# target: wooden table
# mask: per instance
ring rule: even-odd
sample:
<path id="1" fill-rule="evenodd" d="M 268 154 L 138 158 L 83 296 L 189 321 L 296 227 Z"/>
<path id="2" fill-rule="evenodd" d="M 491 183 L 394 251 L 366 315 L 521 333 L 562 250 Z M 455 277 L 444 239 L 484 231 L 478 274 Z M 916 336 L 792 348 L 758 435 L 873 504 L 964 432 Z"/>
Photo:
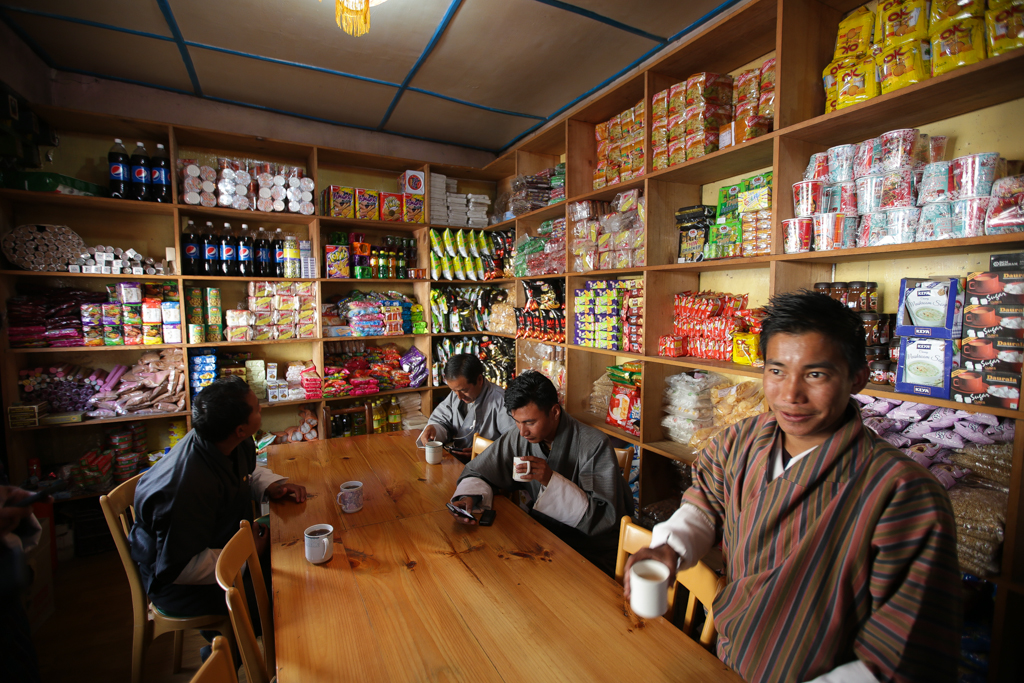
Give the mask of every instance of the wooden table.
<path id="1" fill-rule="evenodd" d="M 271 505 L 272 567 L 278 680 L 282 683 L 333 681 L 507 681 L 742 681 L 731 670 L 663 618 L 648 620 L 632 615 L 618 585 L 504 497 L 495 497 L 496 521 L 490 528 L 461 525 L 445 509 L 463 465 L 447 454 L 440 465 L 427 465 L 414 443 L 415 433 L 403 432 L 271 447 L 269 468 L 304 485 L 312 496 L 305 504 L 275 503 Z M 304 559 L 303 529 L 318 522 L 335 526 L 335 552 L 332 561 L 316 567 Z M 342 483 L 353 479 L 364 483 L 364 510 L 344 515 L 334 499 Z"/>

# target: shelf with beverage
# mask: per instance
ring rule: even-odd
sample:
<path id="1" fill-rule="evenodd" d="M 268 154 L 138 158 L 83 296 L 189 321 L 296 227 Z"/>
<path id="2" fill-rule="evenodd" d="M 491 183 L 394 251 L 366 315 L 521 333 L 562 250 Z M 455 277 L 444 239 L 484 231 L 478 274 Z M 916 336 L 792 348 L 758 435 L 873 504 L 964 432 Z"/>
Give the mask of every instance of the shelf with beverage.
<path id="1" fill-rule="evenodd" d="M 129 415 L 112 418 L 86 418 L 78 422 L 66 422 L 51 424 L 42 424 L 32 427 L 12 427 L 10 431 L 19 432 L 35 431 L 56 428 L 68 428 L 106 425 L 118 423 L 163 419 L 184 418 L 191 414 L 186 411 L 155 414 L 149 415 Z"/>
<path id="2" fill-rule="evenodd" d="M 253 230 L 246 223 L 236 228 L 227 223 L 221 228 L 207 221 L 204 226 L 189 219 L 181 231 L 181 268 L 183 277 L 188 278 L 205 276 L 220 279 L 241 278 L 256 279 L 317 280 L 317 274 L 312 242 L 303 240 L 279 227 L 271 231 L 260 226 Z M 303 274 L 304 258 L 306 270 Z"/>
<path id="3" fill-rule="evenodd" d="M 270 212 L 214 207 L 207 207 L 178 204 L 174 206 L 178 209 L 180 215 L 204 219 L 221 219 L 255 223 L 301 225 L 311 225 L 317 217 L 294 213 L 280 212 Z"/>
<path id="4" fill-rule="evenodd" d="M 7 202 L 18 205 L 45 205 L 78 209 L 88 209 L 115 212 L 134 213 L 171 216 L 174 211 L 174 205 L 167 203 L 158 203 L 115 198 L 63 194 L 54 192 L 42 192 L 0 188 L 0 202 Z"/>

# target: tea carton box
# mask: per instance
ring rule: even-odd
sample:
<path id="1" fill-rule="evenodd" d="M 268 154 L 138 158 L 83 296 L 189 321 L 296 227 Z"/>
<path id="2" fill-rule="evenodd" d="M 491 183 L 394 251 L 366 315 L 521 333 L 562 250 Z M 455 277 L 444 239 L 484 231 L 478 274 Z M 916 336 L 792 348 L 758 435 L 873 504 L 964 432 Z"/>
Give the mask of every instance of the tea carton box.
<path id="1" fill-rule="evenodd" d="M 960 341 L 956 339 L 944 339 L 903 337 L 900 341 L 900 354 L 897 369 L 895 388 L 897 392 L 919 396 L 946 399 L 950 398 L 952 370 L 959 368 L 960 360 Z"/>
<path id="2" fill-rule="evenodd" d="M 951 372 L 952 400 L 969 405 L 980 405 L 1018 410 L 1022 377 L 1020 373 L 991 370 L 976 371 L 960 368 Z"/>
<path id="3" fill-rule="evenodd" d="M 965 294 L 965 279 L 957 277 L 934 277 L 932 278 L 903 278 L 901 284 L 895 334 L 900 337 L 916 337 L 946 339 L 959 339 L 962 333 L 963 313 Z"/>

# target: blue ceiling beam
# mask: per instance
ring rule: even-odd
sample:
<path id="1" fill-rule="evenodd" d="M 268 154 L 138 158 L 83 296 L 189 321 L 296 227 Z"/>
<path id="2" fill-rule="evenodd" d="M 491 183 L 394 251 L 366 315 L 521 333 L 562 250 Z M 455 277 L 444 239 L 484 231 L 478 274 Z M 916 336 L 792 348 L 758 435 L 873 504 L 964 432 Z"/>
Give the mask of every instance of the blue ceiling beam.
<path id="1" fill-rule="evenodd" d="M 11 17 L 7 13 L 4 8 L 0 7 L 0 19 L 51 69 L 57 68 L 53 60 L 47 52 Z"/>
<path id="2" fill-rule="evenodd" d="M 547 119 L 542 116 L 512 111 L 487 106 L 463 100 L 436 92 L 410 86 L 405 91 L 418 93 L 445 100 L 462 105 L 479 109 L 494 113 L 504 114 L 510 116 L 544 121 Z"/>
<path id="3" fill-rule="evenodd" d="M 582 16 L 618 29 L 664 45 L 671 40 L 666 38 L 655 35 L 638 28 L 628 25 L 606 16 L 597 13 L 559 0 L 534 0 L 537 2 Z"/>
<path id="4" fill-rule="evenodd" d="M 383 130 L 398 103 L 412 79 L 435 48 L 454 17 L 457 11 L 462 4 L 463 0 L 453 0 L 423 52 L 408 73 L 381 120 L 376 130 Z"/>
<path id="5" fill-rule="evenodd" d="M 194 94 L 201 97 L 203 93 L 196 71 L 186 45 L 182 34 L 178 26 L 167 0 L 156 0 L 157 3 L 161 10 L 179 50 L 182 60 L 187 72 L 193 88 Z"/>
<path id="6" fill-rule="evenodd" d="M 71 17 L 54 13 L 14 6 L 4 5 L 3 9 L 14 12 L 35 16 L 52 19 L 103 29 L 149 38 L 165 41 L 175 42 L 175 38 L 149 32 L 126 28 L 75 17 Z"/>

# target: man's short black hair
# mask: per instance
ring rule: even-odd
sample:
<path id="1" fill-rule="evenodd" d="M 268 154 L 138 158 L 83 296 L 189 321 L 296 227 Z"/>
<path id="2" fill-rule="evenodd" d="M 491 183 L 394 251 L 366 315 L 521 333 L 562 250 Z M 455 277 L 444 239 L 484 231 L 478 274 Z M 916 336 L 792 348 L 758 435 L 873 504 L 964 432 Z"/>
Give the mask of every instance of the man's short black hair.
<path id="1" fill-rule="evenodd" d="M 221 442 L 234 434 L 236 428 L 248 422 L 252 409 L 246 399 L 250 391 L 249 385 L 238 376 L 229 376 L 215 381 L 197 394 L 192 401 L 192 427 L 202 438 L 215 443 Z"/>
<path id="2" fill-rule="evenodd" d="M 468 383 L 475 385 L 484 372 L 484 368 L 482 363 L 478 357 L 472 354 L 458 354 L 451 357 L 445 365 L 443 374 L 445 380 L 453 380 L 459 377 L 463 377 Z"/>
<path id="3" fill-rule="evenodd" d="M 547 412 L 558 403 L 558 396 L 556 388 L 548 378 L 539 372 L 528 370 L 509 382 L 504 394 L 504 405 L 509 412 L 526 406 L 531 403 L 535 403 L 540 410 Z"/>
<path id="4" fill-rule="evenodd" d="M 766 351 L 770 338 L 779 333 L 798 335 L 810 332 L 817 332 L 833 342 L 840 348 L 851 377 L 867 365 L 864 325 L 858 314 L 837 300 L 823 294 L 804 289 L 800 291 L 773 296 L 765 308 L 767 316 L 762 325 L 760 340 L 760 353 L 767 362 Z"/>

